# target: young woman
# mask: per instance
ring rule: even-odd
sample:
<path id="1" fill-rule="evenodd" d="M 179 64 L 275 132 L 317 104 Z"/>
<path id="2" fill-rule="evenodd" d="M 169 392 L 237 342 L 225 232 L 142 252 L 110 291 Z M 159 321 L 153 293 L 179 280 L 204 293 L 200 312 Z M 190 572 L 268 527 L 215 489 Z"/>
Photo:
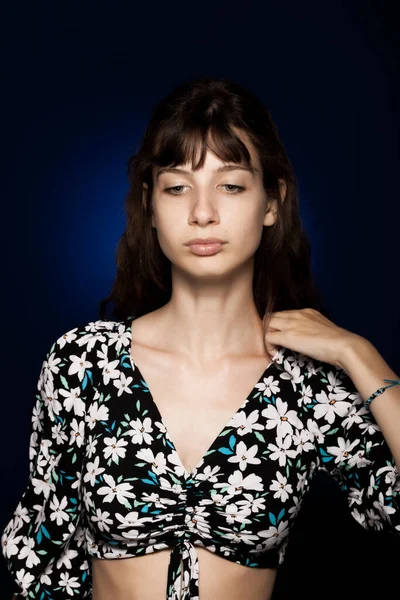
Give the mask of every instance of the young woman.
<path id="1" fill-rule="evenodd" d="M 257 97 L 233 81 L 204 78 L 181 85 L 155 107 L 140 148 L 129 162 L 130 189 L 126 201 L 127 222 L 117 252 L 117 274 L 111 294 L 101 303 L 99 319 L 76 327 L 55 340 L 43 361 L 33 413 L 28 486 L 2 536 L 2 548 L 14 581 L 16 598 L 64 600 L 69 597 L 122 600 L 265 600 L 271 597 L 277 570 L 284 559 L 289 533 L 314 474 L 322 468 L 332 474 L 346 493 L 352 516 L 364 527 L 400 532 L 399 474 L 400 380 L 369 341 L 330 322 L 314 285 L 310 264 L 310 246 L 299 218 L 297 186 L 293 170 L 269 113 Z M 115 303 L 111 320 L 106 317 L 106 306 Z"/>

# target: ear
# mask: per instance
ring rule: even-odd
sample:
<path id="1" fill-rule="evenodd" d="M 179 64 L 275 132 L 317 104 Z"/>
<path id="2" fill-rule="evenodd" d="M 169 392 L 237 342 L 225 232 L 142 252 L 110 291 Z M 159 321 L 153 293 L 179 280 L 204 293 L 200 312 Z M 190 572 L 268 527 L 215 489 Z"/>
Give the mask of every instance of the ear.
<path id="1" fill-rule="evenodd" d="M 278 212 L 277 205 L 277 200 L 270 199 L 268 203 L 266 212 L 264 218 L 264 223 L 263 221 L 264 226 L 270 226 L 274 224 L 276 220 Z M 282 203 L 283 203 L 286 197 L 287 187 L 286 183 L 284 179 L 280 178 L 279 180 L 280 195 Z"/>

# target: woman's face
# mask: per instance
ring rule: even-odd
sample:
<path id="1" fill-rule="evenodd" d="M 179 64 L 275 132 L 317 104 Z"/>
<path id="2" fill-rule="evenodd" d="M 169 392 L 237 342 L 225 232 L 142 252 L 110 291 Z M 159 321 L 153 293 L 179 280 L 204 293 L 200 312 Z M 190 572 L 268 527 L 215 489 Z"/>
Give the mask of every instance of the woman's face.
<path id="1" fill-rule="evenodd" d="M 179 172 L 174 172 L 158 167 L 153 167 L 153 193 L 152 204 L 153 210 L 152 225 L 156 227 L 159 243 L 163 252 L 171 262 L 172 272 L 177 268 L 189 276 L 202 279 L 218 280 L 251 263 L 253 257 L 260 243 L 263 227 L 274 224 L 276 216 L 276 202 L 272 201 L 267 205 L 267 195 L 263 187 L 261 167 L 256 151 L 245 134 L 237 131 L 250 152 L 253 172 L 246 170 L 244 165 L 230 164 L 230 168 L 208 149 L 204 166 L 195 173 L 188 164 L 179 166 Z M 218 237 L 225 242 L 216 253 L 209 255 L 198 255 L 193 253 L 187 244 L 192 238 Z"/>

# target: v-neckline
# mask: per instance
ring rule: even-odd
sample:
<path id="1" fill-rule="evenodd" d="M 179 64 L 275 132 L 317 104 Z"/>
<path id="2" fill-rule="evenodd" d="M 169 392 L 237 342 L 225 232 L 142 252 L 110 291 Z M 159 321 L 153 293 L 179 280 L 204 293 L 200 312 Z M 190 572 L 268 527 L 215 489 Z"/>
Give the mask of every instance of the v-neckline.
<path id="1" fill-rule="evenodd" d="M 136 373 L 145 385 L 147 389 L 148 396 L 159 421 L 162 425 L 164 429 L 164 434 L 174 452 L 179 465 L 183 470 L 185 479 L 195 478 L 198 470 L 203 464 L 208 455 L 214 448 L 221 436 L 228 427 L 230 422 L 239 412 L 245 408 L 254 395 L 258 390 L 257 386 L 261 383 L 266 376 L 267 372 L 273 369 L 280 371 L 282 367 L 273 361 L 269 363 L 260 376 L 258 380 L 252 388 L 247 396 L 238 408 L 228 420 L 207 449 L 192 471 L 188 471 L 180 457 L 174 442 L 171 437 L 164 421 L 162 415 L 150 389 L 137 364 L 132 357 L 131 347 L 132 337 L 131 324 L 136 317 L 130 316 L 125 319 L 122 322 L 129 341 L 128 350 L 124 350 L 129 356 L 129 364 L 132 371 Z M 280 353 L 282 356 L 286 348 L 282 348 L 273 355 L 274 360 Z"/>

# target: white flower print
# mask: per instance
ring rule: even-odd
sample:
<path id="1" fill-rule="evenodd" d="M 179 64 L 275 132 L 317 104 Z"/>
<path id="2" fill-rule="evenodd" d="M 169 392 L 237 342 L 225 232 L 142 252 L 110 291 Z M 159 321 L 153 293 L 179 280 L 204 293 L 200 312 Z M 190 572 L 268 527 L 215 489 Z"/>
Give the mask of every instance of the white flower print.
<path id="1" fill-rule="evenodd" d="M 22 505 L 21 501 L 19 501 L 16 509 L 14 513 L 14 519 L 13 523 L 16 528 L 18 529 L 24 525 L 24 523 L 30 523 L 31 519 L 28 512 L 27 507 Z M 42 508 L 43 508 L 42 505 L 38 505 Z M 11 531 L 11 526 L 10 529 Z M 7 527 L 6 530 L 7 532 Z"/>
<path id="2" fill-rule="evenodd" d="M 108 385 L 110 380 L 117 380 L 120 376 L 120 372 L 118 368 L 119 364 L 119 360 L 109 361 L 98 361 L 99 368 L 103 362 L 104 363 L 102 372 L 102 376 L 104 385 Z"/>
<path id="3" fill-rule="evenodd" d="M 113 380 L 113 384 L 118 390 L 118 397 L 125 393 L 130 393 L 132 395 L 133 391 L 129 386 L 133 380 L 134 379 L 130 376 L 126 376 L 123 372 L 119 372 L 119 378 Z"/>
<path id="4" fill-rule="evenodd" d="M 275 491 L 274 498 L 279 498 L 283 502 L 287 502 L 285 501 L 289 498 L 289 494 L 293 493 L 292 485 L 287 483 L 287 478 L 283 476 L 280 472 L 277 471 L 276 474 L 277 479 L 272 481 L 272 483 L 269 488 L 271 491 Z"/>
<path id="5" fill-rule="evenodd" d="M 227 492 L 231 495 L 241 494 L 243 489 L 247 490 L 250 489 L 259 491 L 263 491 L 263 486 L 261 477 L 253 473 L 249 474 L 245 478 L 240 470 L 235 470 L 228 478 L 228 484 L 225 482 L 220 482 L 215 484 L 214 487 L 217 488 L 225 487 L 229 484 Z"/>
<path id="6" fill-rule="evenodd" d="M 260 391 L 262 391 L 264 396 L 271 397 L 271 395 L 275 395 L 280 392 L 279 380 L 274 380 L 274 376 L 270 376 L 263 378 L 262 382 L 256 384 L 256 388 Z"/>
<path id="7" fill-rule="evenodd" d="M 49 564 L 51 565 L 47 565 L 45 569 L 42 574 L 41 574 L 39 579 L 40 583 L 49 586 L 51 585 L 51 580 L 50 576 L 53 572 L 53 564 Z"/>
<path id="8" fill-rule="evenodd" d="M 248 464 L 261 464 L 261 459 L 256 456 L 258 450 L 258 446 L 256 444 L 248 448 L 243 441 L 239 441 L 236 447 L 236 455 L 228 457 L 228 462 L 239 463 L 240 470 L 244 471 Z"/>
<path id="9" fill-rule="evenodd" d="M 353 504 L 361 505 L 364 491 L 364 490 L 357 489 L 359 488 L 350 487 L 349 494 L 348 493 L 349 499 L 349 504 L 350 508 Z"/>
<path id="10" fill-rule="evenodd" d="M 96 512 L 96 516 L 92 515 L 91 518 L 92 521 L 97 523 L 97 528 L 102 532 L 106 531 L 107 533 L 110 529 L 108 525 L 110 525 L 113 523 L 113 519 L 107 517 L 110 517 L 110 513 L 107 511 L 103 511 L 97 507 Z"/>
<path id="11" fill-rule="evenodd" d="M 63 541 L 65 542 L 69 540 L 72 535 L 77 539 L 78 533 L 81 529 L 79 526 L 77 528 L 70 520 L 67 526 L 68 528 L 69 529 L 65 529 L 63 535 Z M 60 557 L 59 561 L 62 558 Z"/>
<path id="12" fill-rule="evenodd" d="M 36 531 L 40 526 L 45 520 L 46 518 L 46 512 L 44 506 L 39 504 L 34 504 L 33 509 L 37 511 L 37 513 L 35 517 L 35 521 Z"/>
<path id="13" fill-rule="evenodd" d="M 99 332 L 97 329 L 97 322 L 90 322 L 85 329 L 86 333 L 78 337 L 76 341 L 78 347 L 86 346 L 87 352 L 92 351 L 96 344 L 98 344 L 105 340 L 105 338 L 101 333 L 99 336 Z"/>
<path id="14" fill-rule="evenodd" d="M 96 448 L 98 443 L 98 440 L 93 438 L 92 434 L 91 436 L 90 434 L 88 437 L 87 450 L 86 448 L 87 457 L 90 458 L 91 458 L 94 453 L 96 452 Z"/>
<path id="15" fill-rule="evenodd" d="M 105 468 L 99 466 L 100 457 L 96 456 L 93 462 L 86 462 L 87 473 L 84 474 L 83 481 L 85 482 L 89 482 L 92 487 L 95 485 L 96 477 L 105 471 Z"/>
<path id="16" fill-rule="evenodd" d="M 204 481 L 209 481 L 210 483 L 214 483 L 218 481 L 218 474 L 221 470 L 221 467 L 217 466 L 206 465 L 202 470 L 201 472 L 197 472 L 196 477 L 196 479 Z"/>
<path id="17" fill-rule="evenodd" d="M 25 569 L 21 569 L 16 572 L 16 581 L 18 585 L 24 593 L 23 594 L 24 597 L 28 596 L 27 595 L 27 591 L 32 582 L 36 579 L 35 578 L 31 573 L 27 572 L 25 572 Z"/>
<path id="18" fill-rule="evenodd" d="M 80 586 L 78 579 L 78 577 L 71 577 L 68 572 L 64 572 L 66 573 L 61 573 L 59 582 L 58 583 L 61 587 L 66 589 L 66 591 L 69 595 L 73 596 L 74 594 L 73 588 L 79 588 Z"/>
<path id="19" fill-rule="evenodd" d="M 254 545 L 254 541 L 259 539 L 257 534 L 254 534 L 247 530 L 233 531 L 229 529 L 222 526 L 218 528 L 222 531 L 226 531 L 223 537 L 231 543 L 229 544 L 235 545 L 240 544 L 238 543 L 243 542 L 249 545 Z M 228 552 L 232 554 L 234 553 L 232 548 L 230 548 Z M 250 548 L 248 551 L 249 552 L 253 551 Z"/>
<path id="20" fill-rule="evenodd" d="M 265 427 L 260 423 L 257 422 L 259 417 L 259 410 L 255 409 L 247 416 L 244 410 L 239 411 L 232 417 L 227 426 L 233 427 L 237 429 L 237 434 L 242 436 L 251 432 L 255 430 L 261 430 Z"/>
<path id="21" fill-rule="evenodd" d="M 158 452 L 155 457 L 153 451 L 149 448 L 143 448 L 136 453 L 136 457 L 140 460 L 144 460 L 146 462 L 151 463 L 152 469 L 157 475 L 163 474 L 167 472 L 166 463 L 166 458 L 163 452 Z"/>
<path id="22" fill-rule="evenodd" d="M 364 436 L 365 435 L 372 435 L 376 432 L 380 432 L 380 429 L 378 424 L 373 422 L 369 423 L 368 422 L 364 422 L 359 426 Z"/>
<path id="23" fill-rule="evenodd" d="M 340 417 L 344 417 L 351 406 L 350 402 L 341 401 L 336 399 L 340 394 L 329 393 L 328 396 L 324 390 L 314 396 L 319 403 L 313 407 L 314 412 L 314 416 L 316 420 L 323 418 L 331 425 L 334 423 L 336 415 Z"/>
<path id="24" fill-rule="evenodd" d="M 1 538 L 1 543 L 5 557 L 9 558 L 15 555 L 19 552 L 19 543 L 23 536 L 19 535 L 17 536 L 15 535 L 16 531 L 12 529 L 9 535 L 6 531 Z"/>
<path id="25" fill-rule="evenodd" d="M 105 343 L 101 344 L 101 348 L 97 350 L 97 357 L 98 359 L 97 364 L 98 368 L 102 369 L 102 375 L 105 385 L 108 385 L 111 379 L 118 378 L 119 376 L 119 371 L 118 366 L 120 361 L 118 359 L 110 361 L 108 357 L 108 345 Z"/>
<path id="26" fill-rule="evenodd" d="M 69 367 L 68 375 L 78 374 L 78 379 L 82 382 L 86 370 L 93 366 L 93 365 L 90 361 L 86 360 L 86 356 L 87 352 L 85 350 L 80 357 L 76 355 L 71 355 L 70 357 L 71 363 Z"/>
<path id="27" fill-rule="evenodd" d="M 117 440 L 115 436 L 111 438 L 109 437 L 104 437 L 104 442 L 106 446 L 103 450 L 104 457 L 107 459 L 111 456 L 112 461 L 116 462 L 118 465 L 118 458 L 125 458 L 126 450 L 125 446 L 129 445 L 126 440 L 122 439 Z"/>
<path id="28" fill-rule="evenodd" d="M 357 405 L 353 405 L 348 412 L 346 418 L 342 420 L 342 424 L 345 429 L 349 429 L 356 424 L 359 425 L 363 422 L 363 416 L 369 412 L 363 405 L 360 409 Z"/>
<path id="29" fill-rule="evenodd" d="M 71 561 L 78 556 L 78 551 L 76 550 L 67 549 L 59 558 L 56 562 L 56 565 L 57 569 L 61 569 L 63 567 L 70 570 L 72 567 L 72 563 Z"/>
<path id="30" fill-rule="evenodd" d="M 313 450 L 314 447 L 310 440 L 310 434 L 307 429 L 303 429 L 299 431 L 297 429 L 296 432 L 293 436 L 293 442 L 297 452 L 299 454 Z"/>
<path id="31" fill-rule="evenodd" d="M 63 427 L 61 423 L 57 423 L 57 425 L 54 425 L 51 430 L 52 436 L 53 438 L 56 442 L 56 444 L 61 445 L 67 442 L 68 442 L 68 437 L 64 430 L 61 428 Z"/>
<path id="32" fill-rule="evenodd" d="M 109 340 L 108 342 L 110 346 L 114 344 L 117 352 L 119 353 L 122 347 L 125 347 L 129 345 L 131 341 L 131 332 L 130 325 L 126 331 L 123 323 L 118 326 L 117 332 L 112 331 L 108 334 Z"/>
<path id="33" fill-rule="evenodd" d="M 49 375 L 58 374 L 60 369 L 59 365 L 62 362 L 60 356 L 59 358 L 55 352 L 54 352 L 50 354 L 50 355 L 45 363 L 45 364 L 49 371 Z"/>
<path id="34" fill-rule="evenodd" d="M 300 397 L 297 401 L 297 404 L 299 408 L 306 405 L 310 403 L 314 393 L 312 387 L 313 386 L 303 384 Z"/>
<path id="35" fill-rule="evenodd" d="M 327 389 L 332 393 L 331 395 L 335 396 L 335 399 L 340 401 L 347 398 L 356 404 L 363 405 L 362 399 L 359 393 L 356 389 L 350 393 L 343 387 L 343 380 L 342 378 L 347 376 L 344 370 L 339 369 L 335 371 L 328 371 L 327 375 L 328 381 Z"/>
<path id="36" fill-rule="evenodd" d="M 174 471 L 176 476 L 180 478 L 185 476 L 185 469 L 176 451 L 177 450 L 171 450 L 171 452 L 166 456 L 166 460 L 173 465 L 174 465 Z"/>
<path id="37" fill-rule="evenodd" d="M 85 419 L 89 429 L 93 429 L 98 421 L 109 421 L 109 407 L 104 404 L 97 405 L 99 404 L 97 402 L 93 402 L 89 407 L 86 414 L 86 419 Z"/>
<path id="38" fill-rule="evenodd" d="M 32 549 L 35 547 L 35 543 L 34 539 L 25 537 L 23 539 L 23 545 L 21 550 L 18 555 L 18 559 L 26 559 L 26 567 L 31 568 L 35 565 L 40 564 L 40 559 L 36 552 Z"/>
<path id="39" fill-rule="evenodd" d="M 370 460 L 365 457 L 365 453 L 364 449 L 359 449 L 359 450 L 350 456 L 349 456 L 347 461 L 348 465 L 353 467 L 355 464 L 357 468 L 361 468 L 371 464 L 371 460 Z"/>
<path id="40" fill-rule="evenodd" d="M 243 507 L 240 510 L 235 503 L 231 503 L 226 505 L 224 511 L 220 513 L 225 516 L 228 524 L 241 523 L 251 523 L 251 519 L 246 518 L 251 514 L 251 510 L 247 508 Z"/>
<path id="41" fill-rule="evenodd" d="M 262 497 L 256 498 L 251 494 L 247 493 L 244 493 L 243 496 L 246 499 L 242 500 L 236 500 L 236 504 L 240 505 L 244 508 L 251 509 L 252 512 L 257 513 L 260 511 L 265 511 L 265 504 L 266 500 Z"/>
<path id="42" fill-rule="evenodd" d="M 103 486 L 97 490 L 97 494 L 104 495 L 104 502 L 112 502 L 116 498 L 118 502 L 125 505 L 126 498 L 134 498 L 135 494 L 129 491 L 133 486 L 129 483 L 122 483 L 116 484 L 114 478 L 110 475 L 105 474 L 104 477 L 105 482 L 109 485 Z"/>
<path id="43" fill-rule="evenodd" d="M 367 494 L 368 496 L 372 496 L 374 493 L 375 488 L 376 484 L 375 477 L 373 473 L 371 473 L 370 476 L 369 484 L 367 488 Z"/>
<path id="44" fill-rule="evenodd" d="M 379 476 L 383 473 L 386 473 L 385 478 L 385 482 L 389 487 L 390 485 L 390 493 L 388 493 L 389 496 L 393 495 L 393 491 L 391 488 L 395 486 L 396 485 L 397 471 L 396 467 L 393 465 L 387 465 L 377 470 L 377 476 Z"/>
<path id="45" fill-rule="evenodd" d="M 39 446 L 39 453 L 40 459 L 39 466 L 44 468 L 47 464 L 50 455 L 49 450 L 52 446 L 53 445 L 52 441 L 44 438 L 42 438 L 40 443 Z M 41 472 L 43 472 L 42 469 Z"/>
<path id="46" fill-rule="evenodd" d="M 65 397 L 63 404 L 68 413 L 73 409 L 75 416 L 83 416 L 85 413 L 85 404 L 80 397 L 80 388 L 76 387 L 69 390 L 60 389 L 60 394 Z"/>
<path id="47" fill-rule="evenodd" d="M 122 529 L 134 527 L 141 527 L 150 520 L 151 522 L 151 517 L 140 517 L 138 511 L 130 511 L 124 516 L 119 513 L 114 514 L 116 518 L 120 523 L 117 529 Z"/>
<path id="48" fill-rule="evenodd" d="M 390 521 L 390 517 L 389 515 L 393 514 L 396 512 L 395 508 L 385 503 L 385 500 L 382 492 L 380 492 L 378 498 L 378 500 L 373 501 L 373 506 L 377 509 L 381 516 L 382 517 L 386 520 Z"/>
<path id="49" fill-rule="evenodd" d="M 50 520 L 56 520 L 57 526 L 61 526 L 64 521 L 68 522 L 70 519 L 68 512 L 67 514 L 64 509 L 68 506 L 68 502 L 66 497 L 64 496 L 60 503 L 56 495 L 53 495 L 52 500 L 50 503 L 50 508 L 53 512 L 50 513 Z"/>
<path id="50" fill-rule="evenodd" d="M 149 494 L 145 492 L 142 497 L 142 501 L 153 504 L 155 508 L 165 508 L 170 505 L 175 505 L 176 501 L 172 499 L 166 498 L 161 498 L 159 494 L 155 492 Z M 160 478 L 160 482 L 162 482 L 162 489 L 166 489 L 165 488 L 168 482 L 165 478 Z M 169 483 L 169 489 L 172 489 L 171 485 Z"/>
<path id="51" fill-rule="evenodd" d="M 85 424 L 83 420 L 77 421 L 76 418 L 72 418 L 71 427 L 70 444 L 76 443 L 77 447 L 81 447 L 84 440 L 84 436 Z"/>
<path id="52" fill-rule="evenodd" d="M 32 478 L 32 482 L 34 493 L 38 495 L 43 494 L 44 498 L 48 499 L 50 492 L 50 491 L 54 490 L 54 484 L 49 482 L 49 480 L 42 479 Z"/>
<path id="53" fill-rule="evenodd" d="M 360 439 L 357 439 L 352 442 L 341 437 L 338 437 L 337 441 L 339 445 L 335 446 L 328 446 L 327 451 L 331 454 L 336 457 L 334 462 L 337 464 L 343 461 L 347 461 L 351 456 L 351 452 L 354 447 L 360 443 Z"/>
<path id="54" fill-rule="evenodd" d="M 292 497 L 293 506 L 290 507 L 288 511 L 288 512 L 292 519 L 296 517 L 301 507 L 301 503 L 299 498 L 295 496 Z"/>
<path id="55" fill-rule="evenodd" d="M 211 513 L 207 512 L 205 507 L 199 507 L 186 507 L 185 520 L 185 524 L 189 531 L 193 532 L 191 533 L 197 532 L 203 537 L 211 538 L 212 536 L 210 533 L 211 526 L 207 519 L 210 514 Z"/>
<path id="56" fill-rule="evenodd" d="M 40 395 L 49 414 L 51 420 L 55 421 L 55 416 L 59 414 L 62 406 L 58 399 L 58 392 L 54 390 L 54 384 L 52 379 L 48 378 L 44 383 L 40 391 Z"/>
<path id="57" fill-rule="evenodd" d="M 93 496 L 93 492 L 86 489 L 85 489 L 83 497 L 84 504 L 87 512 L 90 512 L 90 510 L 94 505 Z"/>
<path id="58" fill-rule="evenodd" d="M 294 390 L 297 390 L 297 385 L 302 383 L 304 379 L 304 376 L 301 369 L 302 364 L 302 360 L 301 355 L 297 355 L 299 356 L 293 360 L 291 365 L 291 360 L 285 359 L 284 363 L 284 367 L 285 371 L 279 376 L 283 379 L 289 379 L 291 382 Z"/>
<path id="59" fill-rule="evenodd" d="M 372 509 L 368 509 L 367 508 L 366 513 L 367 520 L 369 527 L 379 530 L 383 529 L 383 524 L 381 520 L 380 515 L 375 513 Z"/>
<path id="60" fill-rule="evenodd" d="M 268 530 L 263 530 L 259 532 L 259 537 L 264 537 L 267 539 L 263 543 L 263 547 L 267 549 L 273 546 L 277 546 L 282 540 L 284 538 L 288 535 L 289 531 L 288 525 L 288 521 L 281 521 L 278 525 L 278 527 L 274 526 L 270 526 Z"/>
<path id="61" fill-rule="evenodd" d="M 262 414 L 267 420 L 265 427 L 265 429 L 269 430 L 277 427 L 277 435 L 281 438 L 288 434 L 293 435 L 293 426 L 302 429 L 303 425 L 299 418 L 295 410 L 288 410 L 288 403 L 281 400 L 281 398 L 277 398 L 276 402 L 276 406 L 270 404 L 266 409 L 262 410 Z"/>
<path id="62" fill-rule="evenodd" d="M 205 505 L 210 504 L 214 504 L 218 507 L 221 507 L 226 505 L 229 501 L 229 497 L 226 496 L 222 494 L 216 493 L 211 493 L 211 498 L 209 499 L 205 498 L 200 501 L 200 504 Z"/>
<path id="63" fill-rule="evenodd" d="M 36 444 L 37 432 L 42 431 L 42 425 L 44 414 L 41 404 L 40 400 L 38 399 L 35 404 L 33 408 L 32 417 L 31 419 L 33 432 L 30 439 L 34 439 Z"/>
<path id="64" fill-rule="evenodd" d="M 57 344 L 60 349 L 64 348 L 64 346 L 71 344 L 71 342 L 75 341 L 78 337 L 77 333 L 75 332 L 78 332 L 78 328 L 76 327 L 61 336 L 57 339 Z"/>
<path id="65" fill-rule="evenodd" d="M 296 473 L 298 480 L 296 487 L 296 491 L 298 491 L 302 492 L 306 486 L 307 484 L 307 473 L 306 471 L 302 473 Z"/>
<path id="66" fill-rule="evenodd" d="M 279 460 L 279 466 L 281 467 L 285 466 L 288 458 L 295 458 L 297 454 L 297 451 L 293 449 L 289 450 L 290 445 L 291 447 L 292 440 L 290 435 L 287 435 L 284 440 L 279 436 L 277 436 L 276 441 L 276 445 L 271 443 L 268 444 L 268 448 L 272 453 L 268 456 L 272 460 Z"/>
<path id="67" fill-rule="evenodd" d="M 129 430 L 126 433 L 132 436 L 131 439 L 132 443 L 137 444 L 142 444 L 144 441 L 147 445 L 152 443 L 154 437 L 149 433 L 153 431 L 151 418 L 146 417 L 142 420 L 138 418 L 130 421 L 129 425 L 133 428 Z"/>
<path id="68" fill-rule="evenodd" d="M 102 549 L 103 556 L 106 560 L 108 558 L 112 559 L 117 558 L 122 558 L 126 556 L 131 556 L 128 549 L 115 548 L 110 546 L 108 547 L 107 545 L 103 545 L 103 551 Z"/>
<path id="69" fill-rule="evenodd" d="M 325 434 L 330 428 L 329 424 L 322 425 L 318 425 L 313 419 L 307 419 L 307 429 L 310 435 L 311 441 L 316 440 L 319 444 L 323 443 L 325 438 Z"/>

